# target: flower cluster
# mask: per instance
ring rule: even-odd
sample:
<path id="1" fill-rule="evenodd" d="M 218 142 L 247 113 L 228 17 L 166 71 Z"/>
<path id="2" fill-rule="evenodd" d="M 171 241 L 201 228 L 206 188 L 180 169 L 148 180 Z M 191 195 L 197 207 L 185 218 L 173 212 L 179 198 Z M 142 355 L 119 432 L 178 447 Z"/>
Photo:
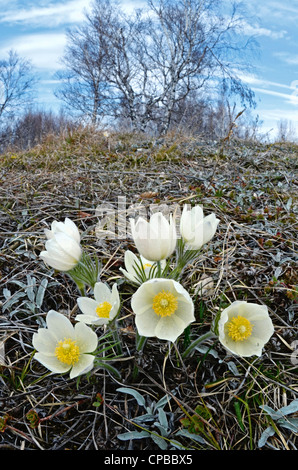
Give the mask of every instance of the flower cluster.
<path id="1" fill-rule="evenodd" d="M 180 219 L 180 237 L 178 236 L 175 218 L 171 215 L 168 220 L 161 212 L 154 213 L 148 221 L 141 217 L 130 220 L 131 233 L 137 253 L 127 250 L 124 255 L 124 267 L 119 269 L 126 281 L 136 287 L 131 299 L 131 309 L 134 315 L 138 344 L 144 345 L 145 340 L 149 337 L 154 337 L 174 343 L 195 320 L 195 308 L 193 299 L 183 284 L 183 274 L 188 264 L 198 258 L 204 245 L 214 237 L 219 221 L 213 213 L 205 217 L 201 206 L 196 206 L 190 209 L 185 204 Z M 33 335 L 33 345 L 36 350 L 35 358 L 54 373 L 70 372 L 72 378 L 84 374 L 93 368 L 98 342 L 96 327 L 108 328 L 117 333 L 117 316 L 121 309 L 121 299 L 116 281 L 111 287 L 99 280 L 98 264 L 85 253 L 81 246 L 81 237 L 78 229 L 72 221 L 66 218 L 64 222 L 53 222 L 50 230 L 46 230 L 45 250 L 39 256 L 48 265 L 60 271 L 66 272 L 76 282 L 81 295 L 77 298 L 77 304 L 80 311 L 75 318 L 75 325 L 63 314 L 52 310 L 46 315 L 47 328 L 41 328 Z M 234 301 L 230 306 L 219 312 L 209 333 L 196 339 L 187 349 L 187 353 L 193 352 L 198 343 L 207 337 L 216 337 L 228 353 L 243 357 L 262 354 L 262 349 L 275 331 L 266 306 L 242 301 Z M 86 295 L 86 285 L 91 295 Z"/>

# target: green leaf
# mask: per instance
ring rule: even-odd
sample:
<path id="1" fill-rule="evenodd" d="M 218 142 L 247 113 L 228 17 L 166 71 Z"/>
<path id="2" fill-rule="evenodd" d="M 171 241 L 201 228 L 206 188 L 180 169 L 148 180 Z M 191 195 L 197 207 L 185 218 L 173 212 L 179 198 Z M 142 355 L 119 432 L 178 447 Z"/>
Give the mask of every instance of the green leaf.
<path id="1" fill-rule="evenodd" d="M 179 435 L 185 437 L 198 442 L 202 444 L 206 444 L 206 442 L 203 438 L 196 434 L 193 434 L 188 431 L 184 429 L 180 429 L 176 434 L 177 437 Z"/>
<path id="2" fill-rule="evenodd" d="M 262 434 L 258 442 L 258 446 L 259 448 L 264 446 L 266 443 L 269 437 L 273 436 L 275 433 L 274 427 L 270 426 L 265 429 L 265 430 Z"/>
<path id="3" fill-rule="evenodd" d="M 282 419 L 278 420 L 277 424 L 285 428 L 290 430 L 291 432 L 298 433 L 298 419 L 296 418 L 289 418 L 285 419 Z"/>
<path id="4" fill-rule="evenodd" d="M 168 422 L 167 417 L 165 411 L 161 408 L 159 408 L 158 413 L 159 417 L 159 421 L 161 425 L 164 429 L 167 429 L 168 427 Z"/>
<path id="5" fill-rule="evenodd" d="M 121 387 L 116 390 L 123 393 L 126 393 L 132 395 L 137 401 L 139 405 L 145 407 L 145 400 L 141 394 L 137 391 L 135 389 L 123 387 Z"/>
<path id="6" fill-rule="evenodd" d="M 146 431 L 132 431 L 124 433 L 117 435 L 118 439 L 126 441 L 126 440 L 137 439 L 141 439 L 145 438 L 150 437 L 150 433 Z"/>
<path id="7" fill-rule="evenodd" d="M 110 364 L 103 361 L 99 361 L 98 364 L 98 366 L 106 370 L 113 375 L 117 377 L 119 378 L 117 379 L 121 379 L 121 375 L 119 371 L 114 367 Z"/>
<path id="8" fill-rule="evenodd" d="M 168 404 L 171 399 L 172 398 L 167 395 L 166 395 L 160 399 L 155 405 L 156 410 L 157 409 L 162 408 L 167 404 Z"/>
<path id="9" fill-rule="evenodd" d="M 151 437 L 154 442 L 158 445 L 161 450 L 166 450 L 168 447 L 168 443 L 161 437 L 154 434 L 152 434 Z"/>
<path id="10" fill-rule="evenodd" d="M 45 292 L 48 284 L 48 280 L 45 278 L 43 278 L 37 291 L 35 302 L 36 302 L 37 307 L 41 308 L 43 301 Z"/>
<path id="11" fill-rule="evenodd" d="M 283 416 L 294 413 L 298 411 L 298 399 L 297 399 L 295 400 L 294 400 L 288 405 L 284 407 L 280 408 L 279 412 L 282 413 Z"/>

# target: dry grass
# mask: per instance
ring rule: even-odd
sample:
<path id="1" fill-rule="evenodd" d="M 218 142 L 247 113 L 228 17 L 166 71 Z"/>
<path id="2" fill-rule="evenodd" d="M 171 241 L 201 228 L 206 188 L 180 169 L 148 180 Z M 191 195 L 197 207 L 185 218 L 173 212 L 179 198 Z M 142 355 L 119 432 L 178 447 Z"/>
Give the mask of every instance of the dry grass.
<path id="1" fill-rule="evenodd" d="M 127 450 L 171 448 L 175 442 L 190 450 L 297 449 L 297 434 L 260 407 L 266 405 L 276 410 L 297 400 L 298 386 L 295 342 L 298 338 L 297 309 L 297 147 L 289 144 L 264 145 L 257 143 L 233 142 L 228 144 L 223 155 L 218 157 L 219 144 L 173 135 L 159 141 L 128 135 L 112 135 L 108 138 L 94 131 L 81 129 L 70 135 L 48 138 L 45 143 L 27 152 L 12 151 L 0 156 L 0 231 L 0 299 L 3 311 L 0 317 L 1 412 L 0 417 L 0 448 L 62 450 L 112 449 Z M 119 195 L 125 197 L 127 205 L 174 204 L 203 204 L 206 213 L 214 212 L 221 221 L 216 235 L 204 251 L 201 259 L 190 266 L 183 281 L 184 286 L 193 294 L 202 276 L 212 277 L 214 288 L 201 297 L 195 295 L 196 321 L 175 347 L 151 338 L 140 356 L 135 349 L 135 329 L 129 300 L 134 290 L 121 280 L 119 269 L 126 249 L 133 248 L 127 239 L 98 240 L 94 231 L 98 220 L 95 210 L 102 203 L 110 203 L 117 209 Z M 118 377 L 101 368 L 77 381 L 64 376 L 51 375 L 33 358 L 32 335 L 44 321 L 47 312 L 52 308 L 63 312 L 74 320 L 78 292 L 68 277 L 48 270 L 37 258 L 44 245 L 43 229 L 54 220 L 63 220 L 67 216 L 75 221 L 83 234 L 84 249 L 97 255 L 102 264 L 101 279 L 108 282 L 118 281 L 123 300 L 119 323 L 124 355 L 111 363 L 120 372 Z M 236 299 L 267 304 L 276 331 L 260 358 L 244 359 L 228 356 L 219 343 L 206 342 L 207 348 L 182 361 L 181 354 L 190 339 L 206 332 L 218 310 Z M 123 386 L 139 392 L 155 416 L 155 421 L 146 421 L 142 418 L 146 411 L 134 396 L 117 390 Z M 163 398 L 168 428 L 163 430 L 154 424 L 159 418 L 154 403 Z M 136 439 L 135 431 L 145 430 L 150 432 L 150 437 Z M 261 435 L 270 425 L 271 435 L 260 444 Z M 118 436 L 129 431 L 131 440 L 123 440 Z M 180 433 L 183 429 L 193 433 L 192 439 Z M 139 372 L 137 376 L 132 375 L 136 364 Z"/>

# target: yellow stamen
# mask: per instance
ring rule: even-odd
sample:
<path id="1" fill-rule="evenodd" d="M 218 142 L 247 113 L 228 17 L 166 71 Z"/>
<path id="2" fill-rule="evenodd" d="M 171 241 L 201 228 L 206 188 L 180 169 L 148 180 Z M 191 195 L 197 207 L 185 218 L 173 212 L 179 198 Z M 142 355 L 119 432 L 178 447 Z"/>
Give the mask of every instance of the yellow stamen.
<path id="1" fill-rule="evenodd" d="M 248 338 L 252 333 L 253 326 L 250 321 L 246 318 L 238 315 L 238 317 L 233 317 L 227 324 L 228 334 L 231 338 L 233 340 L 237 342 L 242 341 Z"/>
<path id="2" fill-rule="evenodd" d="M 145 263 L 144 265 L 143 263 L 143 268 L 146 269 L 147 268 L 151 268 L 152 266 L 153 265 L 149 263 Z"/>
<path id="3" fill-rule="evenodd" d="M 109 302 L 105 301 L 104 301 L 97 306 L 96 311 L 97 315 L 101 318 L 109 318 L 109 315 L 112 308 L 112 306 Z"/>
<path id="4" fill-rule="evenodd" d="M 77 362 L 78 362 L 80 355 L 80 351 L 78 346 L 75 341 L 69 338 L 65 338 L 64 340 L 59 341 L 57 346 L 55 349 L 55 355 L 59 361 L 60 361 L 65 364 L 69 365 L 73 365 Z"/>
<path id="5" fill-rule="evenodd" d="M 156 314 L 161 316 L 163 317 L 167 316 L 171 316 L 177 309 L 178 308 L 178 304 L 177 297 L 174 296 L 171 292 L 162 290 L 161 292 L 154 296 L 153 303 L 152 307 Z"/>

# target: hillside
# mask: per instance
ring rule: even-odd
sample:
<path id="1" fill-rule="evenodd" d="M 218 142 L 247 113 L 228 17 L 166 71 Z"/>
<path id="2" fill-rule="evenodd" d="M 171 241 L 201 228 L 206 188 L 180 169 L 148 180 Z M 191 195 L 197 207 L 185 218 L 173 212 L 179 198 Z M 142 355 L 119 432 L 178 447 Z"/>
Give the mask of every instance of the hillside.
<path id="1" fill-rule="evenodd" d="M 266 144 L 236 141 L 228 142 L 221 151 L 220 143 L 173 135 L 157 140 L 131 135 L 105 135 L 92 131 L 81 130 L 58 137 L 48 137 L 43 144 L 25 152 L 8 152 L 0 157 L 0 301 L 2 305 L 0 354 L 1 380 L 0 449 L 90 450 L 94 449 L 145 450 L 172 449 L 179 444 L 185 450 L 297 449 L 297 347 L 298 333 L 297 310 L 298 287 L 297 270 L 297 192 L 298 146 L 288 143 Z M 135 348 L 135 325 L 130 303 L 133 288 L 125 282 L 119 268 L 123 267 L 124 251 L 134 250 L 133 241 L 123 234 L 129 215 L 148 207 L 182 208 L 183 204 L 203 205 L 205 215 L 213 212 L 220 221 L 214 239 L 203 248 L 201 257 L 187 268 L 182 282 L 194 298 L 196 320 L 175 346 L 155 338 L 149 338 L 141 354 Z M 97 257 L 101 266 L 100 279 L 109 284 L 116 281 L 123 300 L 118 323 L 122 352 L 119 357 L 116 346 L 105 352 L 111 355 L 111 366 L 117 369 L 99 368 L 77 380 L 64 375 L 50 374 L 33 356 L 32 336 L 44 323 L 47 312 L 52 309 L 62 312 L 73 321 L 77 306 L 78 290 L 68 276 L 48 268 L 39 258 L 45 242 L 44 229 L 49 228 L 53 220 L 63 221 L 67 217 L 74 221 L 82 234 L 82 243 L 87 252 Z M 207 341 L 186 358 L 181 355 L 191 340 L 208 331 L 217 313 L 235 300 L 244 300 L 267 306 L 275 331 L 260 357 L 238 357 L 228 355 L 220 343 Z M 96 228 L 106 207 L 115 210 L 115 237 L 99 238 Z M 278 420 L 265 405 L 276 411 L 291 404 L 288 414 Z M 199 281 L 209 277 L 208 289 L 198 296 Z M 144 417 L 147 412 L 140 395 L 155 417 L 153 421 Z M 159 412 L 153 404 L 164 398 Z M 120 387 L 130 388 L 130 393 L 119 391 Z M 124 433 L 130 431 L 130 440 Z"/>

